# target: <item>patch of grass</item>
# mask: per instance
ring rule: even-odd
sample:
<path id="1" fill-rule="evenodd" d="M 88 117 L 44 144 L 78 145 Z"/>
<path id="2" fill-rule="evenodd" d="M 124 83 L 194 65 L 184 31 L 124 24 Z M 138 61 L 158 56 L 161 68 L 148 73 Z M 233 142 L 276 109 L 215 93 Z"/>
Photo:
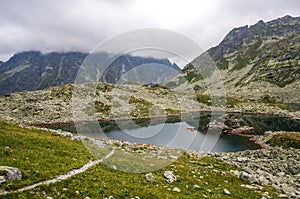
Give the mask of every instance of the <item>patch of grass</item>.
<path id="1" fill-rule="evenodd" d="M 242 101 L 236 98 L 228 96 L 226 99 L 227 101 L 227 108 L 234 108 L 234 106 L 242 102 Z"/>
<path id="2" fill-rule="evenodd" d="M 130 112 L 130 116 L 133 117 L 149 116 L 149 112 L 150 108 L 154 105 L 152 103 L 142 98 L 137 98 L 133 96 L 131 96 L 129 100 L 129 104 L 133 105 L 135 106 L 134 110 Z"/>
<path id="3" fill-rule="evenodd" d="M 87 107 L 84 109 L 85 113 L 89 115 L 90 116 L 94 115 L 96 113 L 102 113 L 104 115 L 109 115 L 111 112 L 111 106 L 100 101 L 94 101 L 96 102 L 89 103 Z"/>
<path id="4" fill-rule="evenodd" d="M 12 190 L 41 181 L 49 179 L 59 175 L 64 174 L 73 169 L 80 167 L 89 161 L 92 157 L 80 141 L 72 141 L 68 138 L 62 137 L 50 132 L 33 129 L 18 127 L 20 126 L 0 122 L 0 165 L 6 166 L 10 166 L 19 168 L 23 175 L 22 180 L 1 184 L 0 187 L 6 190 Z"/>
<path id="5" fill-rule="evenodd" d="M 207 104 L 205 105 L 211 106 L 212 102 L 211 104 L 211 99 L 209 95 L 205 94 L 197 94 L 197 101 L 200 103 Z"/>
<path id="6" fill-rule="evenodd" d="M 212 99 L 209 95 L 205 94 L 197 94 L 197 101 L 200 103 L 207 104 L 205 105 L 211 106 L 213 103 L 215 106 L 219 106 L 222 105 L 226 103 L 227 108 L 232 108 L 239 103 L 241 103 L 241 101 L 233 97 L 226 97 L 226 100 L 225 98 L 221 98 L 215 97 Z"/>
<path id="7" fill-rule="evenodd" d="M 8 173 L 8 171 L 4 170 L 0 170 L 0 176 L 6 176 Z"/>
<path id="8" fill-rule="evenodd" d="M 237 61 L 236 65 L 234 65 L 232 69 L 231 70 L 231 71 L 240 70 L 243 68 L 245 68 L 250 62 L 249 58 L 247 57 L 241 56 L 239 55 L 236 60 Z"/>
<path id="9" fill-rule="evenodd" d="M 105 93 L 106 92 L 110 92 L 116 87 L 112 84 L 101 83 L 96 86 L 96 91 L 100 91 Z"/>
<path id="10" fill-rule="evenodd" d="M 181 113 L 181 111 L 177 109 L 166 108 L 165 110 L 167 114 L 177 114 Z"/>
<path id="11" fill-rule="evenodd" d="M 283 110 L 290 110 L 290 109 L 289 105 L 285 104 L 282 104 L 276 103 L 274 104 L 269 104 L 270 106 L 274 106 L 279 108 Z"/>
<path id="12" fill-rule="evenodd" d="M 229 62 L 224 58 L 223 58 L 216 63 L 217 67 L 221 70 L 227 70 L 228 68 Z"/>
<path id="13" fill-rule="evenodd" d="M 155 177 L 156 181 L 152 183 L 145 180 L 144 175 L 146 174 L 127 173 L 114 170 L 101 164 L 91 168 L 84 173 L 78 175 L 64 181 L 53 184 L 42 186 L 33 190 L 6 196 L 12 198 L 44 198 L 48 196 L 55 198 L 82 198 L 86 197 L 97 198 L 102 198 L 112 196 L 115 198 L 129 198 L 137 196 L 141 198 L 218 198 L 233 198 L 254 199 L 259 198 L 262 192 L 269 192 L 272 198 L 278 198 L 274 195 L 277 193 L 273 188 L 265 187 L 261 191 L 251 190 L 240 186 L 243 184 L 248 184 L 248 183 L 232 175 L 229 171 L 237 168 L 226 164 L 221 161 L 211 157 L 197 158 L 184 153 L 175 163 L 162 169 L 152 172 Z M 171 185 L 167 183 L 162 174 L 165 170 L 172 170 L 177 177 L 177 181 Z M 222 190 L 226 188 L 231 192 L 231 195 L 225 195 Z M 178 187 L 180 191 L 179 193 L 171 191 L 174 187 Z M 201 188 L 194 188 L 194 185 L 197 185 Z"/>
<path id="14" fill-rule="evenodd" d="M 284 132 L 277 134 L 273 135 L 271 139 L 266 142 L 266 143 L 271 145 L 272 146 L 278 146 L 284 148 L 288 148 L 290 147 L 300 149 L 300 133 L 298 132 Z"/>
<path id="15" fill-rule="evenodd" d="M 61 99 L 66 99 L 70 100 L 72 97 L 73 91 L 73 87 L 75 86 L 71 85 L 63 85 L 65 86 L 61 86 L 53 87 L 51 90 L 51 97 Z"/>

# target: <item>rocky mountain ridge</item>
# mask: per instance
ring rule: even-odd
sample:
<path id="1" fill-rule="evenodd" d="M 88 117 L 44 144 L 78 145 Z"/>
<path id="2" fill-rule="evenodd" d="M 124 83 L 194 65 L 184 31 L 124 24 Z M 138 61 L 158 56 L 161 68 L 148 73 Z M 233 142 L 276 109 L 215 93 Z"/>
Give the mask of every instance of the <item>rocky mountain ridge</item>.
<path id="1" fill-rule="evenodd" d="M 64 53 L 54 52 L 46 54 L 36 51 L 29 51 L 27 52 L 19 53 L 15 55 L 5 63 L 1 64 L 0 71 L 0 95 L 6 95 L 14 92 L 27 91 L 33 91 L 60 85 L 74 83 L 80 66 L 89 54 L 80 52 L 66 52 Z M 159 64 L 170 67 L 175 71 L 180 71 L 180 68 L 176 64 L 172 64 L 168 59 L 158 59 L 147 57 L 139 57 L 126 54 L 124 55 L 113 55 L 117 57 L 108 67 L 101 80 L 110 83 L 115 83 L 123 74 L 139 65 L 146 64 L 150 65 L 153 64 Z M 100 53 L 96 55 L 105 60 L 110 59 L 111 55 L 107 53 Z"/>
<path id="2" fill-rule="evenodd" d="M 221 43 L 217 46 L 210 49 L 198 57 L 184 68 L 184 76 L 190 83 L 198 88 L 199 92 L 207 92 L 207 87 L 202 77 L 205 60 L 209 60 L 210 64 L 214 65 L 220 70 L 222 85 L 226 90 L 227 94 L 233 96 L 244 99 L 262 100 L 266 98 L 279 102 L 289 102 L 299 103 L 299 97 L 295 97 L 294 93 L 300 92 L 299 82 L 300 76 L 300 18 L 298 17 L 285 16 L 281 18 L 267 22 L 260 21 L 252 26 L 245 26 L 236 28 L 229 32 Z M 252 91 L 259 89 L 257 93 Z"/>

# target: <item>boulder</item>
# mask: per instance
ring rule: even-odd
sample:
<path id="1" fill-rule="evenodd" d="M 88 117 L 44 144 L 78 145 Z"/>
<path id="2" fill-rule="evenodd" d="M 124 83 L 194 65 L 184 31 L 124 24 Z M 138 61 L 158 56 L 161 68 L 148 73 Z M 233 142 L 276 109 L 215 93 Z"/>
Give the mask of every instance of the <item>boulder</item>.
<path id="1" fill-rule="evenodd" d="M 163 174 L 163 175 L 167 180 L 167 182 L 171 184 L 172 183 L 174 183 L 177 179 L 175 175 L 174 176 L 173 171 L 165 171 Z"/>
<path id="2" fill-rule="evenodd" d="M 22 178 L 22 174 L 20 170 L 18 168 L 14 167 L 4 166 L 0 166 L 0 173 L 3 173 L 1 174 L 0 175 L 0 181 L 2 181 L 2 183 L 3 183 L 8 180 L 12 181 L 21 180 Z"/>

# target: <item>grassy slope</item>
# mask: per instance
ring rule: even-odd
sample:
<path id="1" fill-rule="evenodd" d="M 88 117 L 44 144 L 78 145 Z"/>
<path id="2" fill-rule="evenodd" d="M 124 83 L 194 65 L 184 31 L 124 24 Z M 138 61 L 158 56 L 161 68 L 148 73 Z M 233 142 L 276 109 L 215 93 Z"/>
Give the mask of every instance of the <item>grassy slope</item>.
<path id="1" fill-rule="evenodd" d="M 116 171 L 101 164 L 91 168 L 85 172 L 64 181 L 39 187 L 29 191 L 2 196 L 0 198 L 44 198 L 47 196 L 51 196 L 55 198 L 83 198 L 87 196 L 94 198 L 101 198 L 112 195 L 115 198 L 127 198 L 137 196 L 141 198 L 202 198 L 206 197 L 211 198 L 260 198 L 261 193 L 241 187 L 241 184 L 249 184 L 230 174 L 230 169 L 237 169 L 234 167 L 226 164 L 214 158 L 208 157 L 199 158 L 184 154 L 172 165 L 153 172 L 157 181 L 153 183 L 147 182 L 144 178 L 144 174 L 135 174 Z M 1 139 L 0 146 L 1 156 L 0 165 L 4 165 L 15 166 L 21 169 L 24 175 L 23 180 L 4 184 L 1 188 L 15 189 L 22 186 L 53 177 L 66 172 L 85 163 L 91 158 L 81 143 L 67 138 L 60 137 L 48 132 L 36 130 L 31 130 L 12 125 L 1 123 Z M 161 174 L 166 170 L 173 170 L 178 179 L 174 184 L 168 184 Z M 273 189 L 269 188 L 264 188 L 261 192 L 268 191 L 275 198 Z M 226 188 L 231 192 L 230 196 L 225 195 L 222 190 Z M 180 193 L 172 192 L 173 187 L 178 187 L 181 191 Z M 193 188 L 195 184 L 199 185 L 200 189 Z"/>
<path id="2" fill-rule="evenodd" d="M 58 136 L 51 132 L 24 128 L 15 125 L 3 123 L 0 122 L 0 165 L 11 166 L 19 168 L 23 175 L 23 179 L 20 181 L 10 182 L 0 185 L 0 188 L 3 188 L 7 190 L 12 190 L 44 180 L 50 179 L 56 176 L 66 173 L 70 170 L 81 167 L 91 159 L 92 157 L 80 141 L 72 141 L 68 138 Z"/>

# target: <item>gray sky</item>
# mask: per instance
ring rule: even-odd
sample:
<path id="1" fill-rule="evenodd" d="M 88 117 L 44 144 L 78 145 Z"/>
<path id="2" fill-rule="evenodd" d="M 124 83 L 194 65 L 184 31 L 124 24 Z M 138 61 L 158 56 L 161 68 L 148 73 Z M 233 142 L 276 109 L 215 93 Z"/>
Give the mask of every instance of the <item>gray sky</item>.
<path id="1" fill-rule="evenodd" d="M 205 50 L 218 44 L 230 30 L 236 27 L 253 24 L 260 20 L 268 21 L 288 14 L 292 16 L 300 16 L 300 0 L 269 0 L 265 1 L 261 0 L 212 0 L 0 0 L 0 60 L 6 61 L 13 53 L 29 50 L 39 50 L 44 52 L 59 51 L 90 51 L 99 43 L 123 32 L 141 28 L 160 28 L 167 29 L 178 32 L 187 36 L 195 41 Z"/>

